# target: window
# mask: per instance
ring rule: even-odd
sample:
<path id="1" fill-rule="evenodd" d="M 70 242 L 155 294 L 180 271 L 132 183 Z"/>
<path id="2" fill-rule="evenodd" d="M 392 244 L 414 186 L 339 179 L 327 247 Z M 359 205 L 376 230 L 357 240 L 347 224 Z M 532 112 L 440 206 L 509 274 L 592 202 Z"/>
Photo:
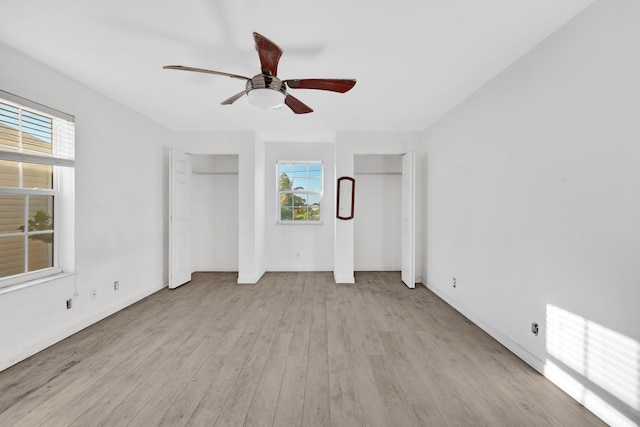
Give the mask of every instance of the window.
<path id="1" fill-rule="evenodd" d="M 321 219 L 321 208 L 323 184 L 323 166 L 321 162 L 288 162 L 277 162 L 278 190 L 278 220 L 282 223 L 319 223 Z"/>
<path id="2" fill-rule="evenodd" d="M 4 92 L 0 90 L 0 287 L 6 286 L 60 272 L 63 265 L 70 264 L 68 259 L 61 259 L 60 254 L 69 252 L 69 228 L 59 216 L 59 212 L 69 212 L 68 202 L 59 201 L 73 195 L 73 178 L 72 172 L 74 160 L 74 125 L 72 117 Z"/>

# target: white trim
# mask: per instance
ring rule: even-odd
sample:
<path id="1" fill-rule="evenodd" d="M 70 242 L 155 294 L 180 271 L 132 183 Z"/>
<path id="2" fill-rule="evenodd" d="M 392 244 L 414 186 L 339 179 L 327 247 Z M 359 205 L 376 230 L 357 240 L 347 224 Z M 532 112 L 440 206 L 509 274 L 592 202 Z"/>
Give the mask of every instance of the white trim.
<path id="1" fill-rule="evenodd" d="M 276 225 L 322 225 L 325 213 L 323 207 L 325 183 L 325 169 L 323 160 L 276 160 L 276 172 L 275 176 L 276 180 L 275 187 L 276 185 Z M 293 164 L 291 165 L 302 164 L 306 165 L 313 164 L 319 164 L 321 167 L 321 175 L 320 179 L 321 183 L 321 188 L 319 191 L 311 190 L 282 190 L 279 188 L 280 176 L 280 164 Z M 310 195 L 311 194 L 320 196 L 320 220 L 281 220 L 281 210 L 280 199 L 282 193 L 293 194 L 291 195 L 302 194 Z M 306 178 L 309 178 L 308 173 Z"/>
<path id="2" fill-rule="evenodd" d="M 402 176 L 402 172 L 354 172 L 354 176 Z"/>
<path id="3" fill-rule="evenodd" d="M 341 277 L 337 276 L 335 270 L 334 273 L 334 280 L 336 284 L 354 284 L 355 282 L 355 276 L 348 277 L 348 276 Z"/>
<path id="4" fill-rule="evenodd" d="M 0 103 L 16 109 L 18 116 L 18 126 L 16 130 L 19 132 L 20 143 L 18 151 L 0 149 L 0 159 L 5 160 L 21 162 L 73 167 L 75 155 L 75 128 L 74 117 L 26 99 L 4 92 L 0 90 Z M 22 139 L 25 133 L 22 121 L 25 112 L 32 113 L 51 120 L 51 143 L 53 152 L 50 154 L 30 151 L 24 152 Z M 3 94 L 10 95 L 2 98 Z"/>
<path id="5" fill-rule="evenodd" d="M 0 103 L 17 110 L 19 136 L 22 140 L 24 132 L 22 125 L 23 112 L 27 112 L 51 119 L 51 141 L 53 153 L 47 154 L 28 152 L 0 151 L 0 160 L 12 161 L 21 164 L 38 164 L 53 165 L 53 189 L 23 188 L 23 168 L 19 167 L 19 188 L 0 187 L 0 194 L 25 195 L 24 225 L 25 229 L 22 234 L 25 240 L 25 269 L 28 269 L 28 236 L 48 234 L 53 234 L 54 238 L 51 247 L 53 252 L 52 267 L 0 278 L 0 290 L 13 290 L 16 284 L 23 284 L 28 287 L 40 279 L 50 277 L 53 281 L 64 267 L 67 271 L 74 271 L 75 260 L 68 257 L 74 253 L 73 224 L 73 203 L 75 196 L 75 182 L 64 180 L 65 188 L 61 191 L 61 174 L 68 175 L 68 171 L 74 171 L 75 133 L 74 117 L 70 115 L 4 91 L 0 90 Z M 52 230 L 30 232 L 27 227 L 29 210 L 28 205 L 30 196 L 47 196 L 53 198 L 52 215 L 53 219 Z M 61 266 L 61 249 L 66 252 L 65 264 Z M 59 213 L 64 210 L 69 219 L 61 218 Z M 3 237 L 20 236 L 16 233 L 3 234 Z M 61 197 L 68 200 L 65 204 L 60 201 Z M 20 150 L 24 150 L 21 139 Z M 60 224 L 71 224 L 66 227 Z"/>
<path id="6" fill-rule="evenodd" d="M 27 153 L 4 151 L 0 150 L 0 160 L 13 161 L 17 162 L 30 163 L 69 167 L 73 167 L 76 162 L 72 159 L 62 158 L 50 156 L 46 156 Z"/>
<path id="7" fill-rule="evenodd" d="M 264 274 L 264 272 L 252 278 L 238 276 L 237 283 L 238 284 L 255 284 L 261 279 Z"/>
<path id="8" fill-rule="evenodd" d="M 0 187 L 0 194 L 28 195 L 37 195 L 54 196 L 54 197 L 58 195 L 58 190 L 54 189 L 42 189 L 36 188 L 30 189 L 26 188 L 4 187 Z"/>
<path id="9" fill-rule="evenodd" d="M 237 176 L 240 174 L 237 172 L 193 172 L 190 174 L 195 175 L 230 175 Z"/>
<path id="10" fill-rule="evenodd" d="M 581 402 L 575 394 L 566 386 L 569 382 L 563 380 L 571 377 L 562 371 L 549 372 L 547 361 L 541 360 L 536 356 L 524 348 L 500 331 L 493 327 L 467 308 L 451 298 L 441 289 L 428 282 L 427 287 L 439 297 L 503 345 L 510 351 L 546 378 L 595 415 L 611 425 L 622 426 L 638 426 L 633 421 L 629 419 L 617 409 L 604 400 L 595 398 L 588 402 Z"/>
<path id="11" fill-rule="evenodd" d="M 56 219 L 59 206 L 59 196 L 57 175 L 58 171 L 54 168 L 53 173 L 54 189 L 42 189 L 36 188 L 32 189 L 0 187 L 0 194 L 18 195 L 25 196 L 24 221 L 25 231 L 12 233 L 2 233 L 1 238 L 24 237 L 25 241 L 25 250 L 28 246 L 28 240 L 30 236 L 50 234 L 54 235 L 51 249 L 53 253 L 52 266 L 46 268 L 33 271 L 29 271 L 13 275 L 0 278 L 0 290 L 17 284 L 24 283 L 28 285 L 33 281 L 50 276 L 55 276 L 62 272 L 59 262 L 60 235 L 57 228 L 58 222 Z M 29 220 L 28 213 L 29 196 L 45 196 L 53 198 L 53 219 L 52 228 L 49 230 L 29 231 L 27 225 Z M 29 253 L 27 249 L 24 254 L 25 260 L 25 269 L 29 264 Z"/>
<path id="12" fill-rule="evenodd" d="M 161 290 L 166 286 L 162 285 L 155 288 L 149 289 L 99 312 L 73 323 L 68 327 L 61 330 L 23 348 L 6 358 L 0 361 L 0 372 L 41 351 L 84 329 L 133 304 Z"/>
<path id="13" fill-rule="evenodd" d="M 277 220 L 275 225 L 296 226 L 306 226 L 322 225 L 325 223 L 321 220 L 314 221 L 312 220 Z"/>
<path id="14" fill-rule="evenodd" d="M 401 272 L 400 268 L 396 267 L 381 267 L 373 265 L 374 266 L 367 266 L 355 268 L 354 269 L 355 272 Z"/>
<path id="15" fill-rule="evenodd" d="M 0 98 L 3 98 L 9 101 L 23 106 L 36 111 L 49 115 L 58 117 L 71 122 L 75 122 L 75 116 L 47 106 L 5 91 L 0 89 Z"/>
<path id="16" fill-rule="evenodd" d="M 75 272 L 62 272 L 58 269 L 51 268 L 51 269 L 40 270 L 33 273 L 46 273 L 39 277 L 36 277 L 26 281 L 22 280 L 15 283 L 14 284 L 4 285 L 0 289 L 0 295 L 7 294 L 27 288 L 36 286 L 75 275 Z M 10 277 L 20 277 L 20 279 L 24 279 L 23 274 Z M 58 270 L 58 272 L 52 271 L 50 270 Z"/>
<path id="17" fill-rule="evenodd" d="M 506 335 L 486 322 L 466 307 L 449 297 L 444 291 L 428 282 L 426 287 L 451 306 L 499 342 L 513 353 L 540 373 L 544 375 L 544 369 L 545 363 L 534 355 L 525 349 Z"/>
<path id="18" fill-rule="evenodd" d="M 62 273 L 62 269 L 57 264 L 51 267 L 30 272 L 21 273 L 14 275 L 0 278 L 0 294 L 2 294 L 4 289 L 13 287 L 22 284 L 29 286 L 34 282 L 38 282 L 34 284 L 40 284 L 40 280 L 47 279 L 55 280 L 58 274 Z M 56 255 L 54 251 L 54 263 L 56 260 Z"/>

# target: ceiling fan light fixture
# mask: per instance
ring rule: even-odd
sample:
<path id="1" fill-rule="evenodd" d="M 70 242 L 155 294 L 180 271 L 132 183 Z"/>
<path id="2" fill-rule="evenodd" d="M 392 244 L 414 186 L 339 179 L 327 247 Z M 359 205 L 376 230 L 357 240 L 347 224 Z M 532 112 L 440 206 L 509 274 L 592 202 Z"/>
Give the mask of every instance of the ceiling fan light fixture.
<path id="1" fill-rule="evenodd" d="M 255 88 L 247 92 L 247 95 L 251 104 L 267 110 L 281 108 L 284 104 L 285 94 L 277 90 L 266 88 Z"/>

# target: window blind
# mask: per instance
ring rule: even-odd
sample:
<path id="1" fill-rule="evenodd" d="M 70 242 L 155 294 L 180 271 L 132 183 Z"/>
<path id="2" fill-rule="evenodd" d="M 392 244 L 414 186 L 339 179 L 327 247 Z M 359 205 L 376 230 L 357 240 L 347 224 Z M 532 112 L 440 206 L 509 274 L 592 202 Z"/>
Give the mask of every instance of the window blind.
<path id="1" fill-rule="evenodd" d="M 0 90 L 0 160 L 61 166 L 74 166 L 75 158 L 74 142 L 75 136 L 75 118 L 70 115 L 4 91 Z"/>

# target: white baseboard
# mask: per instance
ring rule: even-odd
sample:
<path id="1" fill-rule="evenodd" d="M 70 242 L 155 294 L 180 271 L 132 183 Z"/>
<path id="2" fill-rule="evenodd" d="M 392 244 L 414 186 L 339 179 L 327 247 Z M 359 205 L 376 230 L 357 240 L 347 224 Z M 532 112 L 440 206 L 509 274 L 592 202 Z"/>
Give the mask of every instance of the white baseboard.
<path id="1" fill-rule="evenodd" d="M 352 276 L 337 276 L 334 270 L 334 280 L 336 284 L 354 284 L 355 282 L 355 278 L 352 274 Z"/>
<path id="2" fill-rule="evenodd" d="M 451 298 L 439 288 L 428 282 L 426 286 L 439 297 L 499 342 L 518 357 L 550 381 L 561 389 L 579 403 L 610 425 L 621 426 L 636 427 L 640 425 L 629 419 L 614 407 L 604 400 L 593 395 L 590 400 L 585 402 L 578 400 L 584 397 L 582 392 L 579 397 L 566 385 L 572 382 L 566 379 L 571 377 L 560 370 L 550 371 L 547 369 L 546 362 L 540 359 L 498 330 L 461 304 Z"/>
<path id="3" fill-rule="evenodd" d="M 203 266 L 205 267 L 198 266 L 193 269 L 192 273 L 201 272 L 238 272 L 238 267 L 211 267 Z"/>
<path id="4" fill-rule="evenodd" d="M 264 272 L 254 277 L 243 277 L 239 276 L 238 275 L 237 284 L 255 284 L 261 279 L 264 274 Z"/>
<path id="5" fill-rule="evenodd" d="M 470 310 L 451 298 L 439 288 L 428 282 L 426 286 L 439 297 L 495 339 L 520 358 L 539 372 L 544 375 L 544 362 L 504 334 L 485 321 Z"/>
<path id="6" fill-rule="evenodd" d="M 57 332 L 25 347 L 8 357 L 0 361 L 0 372 L 26 359 L 76 333 L 121 310 L 145 298 L 166 287 L 166 285 L 147 290 L 113 306 L 80 320 Z"/>

